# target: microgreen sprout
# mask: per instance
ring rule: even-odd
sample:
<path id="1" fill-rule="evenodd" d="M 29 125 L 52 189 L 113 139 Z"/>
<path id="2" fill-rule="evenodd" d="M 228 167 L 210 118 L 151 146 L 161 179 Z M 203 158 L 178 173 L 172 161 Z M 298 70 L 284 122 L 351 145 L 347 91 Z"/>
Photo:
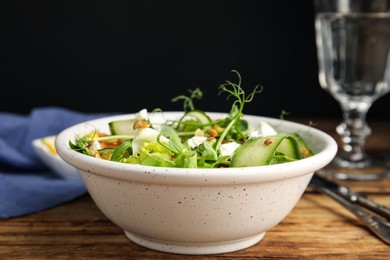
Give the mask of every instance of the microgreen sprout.
<path id="1" fill-rule="evenodd" d="M 235 125 L 239 128 L 240 119 L 243 115 L 243 111 L 245 103 L 250 103 L 253 99 L 255 94 L 262 92 L 262 88 L 260 85 L 256 85 L 253 91 L 247 95 L 241 86 L 241 77 L 238 71 L 232 70 L 238 77 L 238 83 L 234 83 L 227 80 L 226 83 L 220 84 L 219 89 L 220 89 L 219 94 L 226 92 L 228 93 L 227 100 L 231 97 L 237 98 L 232 105 L 229 116 L 231 120 L 227 126 L 222 133 L 217 143 L 216 148 L 218 152 L 219 148 L 226 136 L 234 125 Z"/>
<path id="2" fill-rule="evenodd" d="M 282 109 L 280 116 L 278 117 L 282 120 L 284 120 L 286 116 L 289 116 L 290 114 L 290 112 L 283 110 Z"/>
<path id="3" fill-rule="evenodd" d="M 88 147 L 89 142 L 94 138 L 87 135 L 80 137 L 77 134 L 75 137 L 75 143 L 73 143 L 70 141 L 69 140 L 69 145 L 72 149 L 84 154 L 89 155 L 91 155 L 91 153 Z M 94 136 L 95 134 L 97 132 L 94 132 Z"/>
<path id="4" fill-rule="evenodd" d="M 74 143 L 69 142 L 70 147 L 79 152 L 99 158 L 118 162 L 151 166 L 187 168 L 211 168 L 253 166 L 272 164 L 294 161 L 312 155 L 311 151 L 299 136 L 294 133 L 281 134 L 275 135 L 276 132 L 271 125 L 264 128 L 254 129 L 244 117 L 244 104 L 251 102 L 256 94 L 261 93 L 262 89 L 261 85 L 256 85 L 252 91 L 248 93 L 243 90 L 241 75 L 235 70 L 231 70 L 238 78 L 237 83 L 227 80 L 218 87 L 218 95 L 227 93 L 227 100 L 233 99 L 230 111 L 226 117 L 213 119 L 207 112 L 195 108 L 194 100 L 203 98 L 203 92 L 198 88 L 189 91 L 189 96 L 181 95 L 173 98 L 171 102 L 183 101 L 183 114 L 179 119 L 165 118 L 163 111 L 157 108 L 147 115 L 147 119 L 143 114 L 141 119 L 115 120 L 109 123 L 110 135 L 94 131 L 82 137 L 76 136 Z M 163 121 L 150 119 L 157 112 L 163 116 Z M 288 112 L 282 111 L 280 117 L 284 119 Z M 258 153 L 254 158 L 247 154 Z"/>
<path id="5" fill-rule="evenodd" d="M 196 90 L 189 90 L 190 96 L 180 95 L 172 99 L 172 102 L 176 102 L 180 100 L 184 100 L 183 105 L 183 110 L 186 111 L 191 111 L 195 110 L 195 105 L 194 107 L 193 101 L 196 97 L 196 99 L 201 99 L 203 96 L 203 92 L 198 88 L 194 89 Z"/>

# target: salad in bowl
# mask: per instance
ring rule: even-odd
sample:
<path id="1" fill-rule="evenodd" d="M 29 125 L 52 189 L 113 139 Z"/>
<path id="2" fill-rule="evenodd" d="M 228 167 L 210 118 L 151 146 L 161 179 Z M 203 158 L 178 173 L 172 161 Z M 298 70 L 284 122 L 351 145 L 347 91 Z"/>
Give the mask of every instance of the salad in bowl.
<path id="1" fill-rule="evenodd" d="M 190 90 L 190 96 L 178 96 L 172 101 L 184 100 L 184 113 L 178 118 L 161 120 L 164 116 L 164 112 L 158 109 L 148 113 L 147 109 L 140 110 L 134 118 L 123 120 L 116 120 L 109 122 L 109 132 L 101 132 L 94 130 L 82 136 L 78 136 L 75 142 L 70 142 L 70 146 L 78 152 L 101 159 L 125 163 L 153 166 L 185 168 L 206 168 L 239 167 L 270 165 L 298 160 L 312 156 L 313 152 L 297 132 L 278 132 L 269 123 L 261 122 L 255 126 L 250 126 L 244 116 L 244 105 L 252 101 L 255 95 L 261 91 L 257 85 L 248 96 L 241 86 L 241 79 L 238 73 L 239 79 L 238 84 L 228 81 L 219 87 L 220 93 L 225 93 L 234 100 L 230 113 L 222 118 L 213 118 L 206 112 L 195 108 L 193 100 L 202 96 L 201 89 Z M 158 119 L 154 120 L 154 114 L 159 114 Z"/>

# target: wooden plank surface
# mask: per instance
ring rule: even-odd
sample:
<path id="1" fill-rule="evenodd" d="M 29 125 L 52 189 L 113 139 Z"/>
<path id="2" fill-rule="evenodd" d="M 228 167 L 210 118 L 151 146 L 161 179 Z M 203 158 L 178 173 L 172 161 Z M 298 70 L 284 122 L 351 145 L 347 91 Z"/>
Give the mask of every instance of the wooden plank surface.
<path id="1" fill-rule="evenodd" d="M 96 207 L 89 196 L 85 196 L 70 203 L 33 215 L 0 222 L 0 259 L 109 259 L 190 259 L 194 256 L 171 255 L 143 248 L 131 242 L 126 238 L 121 229 L 112 224 Z M 367 257 L 367 259 L 385 259 L 390 256 L 390 247 L 371 234 L 368 230 L 358 219 L 332 200 L 320 194 L 307 191 L 303 196 L 291 213 L 278 225 L 270 230 L 258 244 L 247 249 L 231 253 L 208 256 L 198 256 L 197 259 L 248 259 L 261 258 L 310 259 L 333 257 Z M 389 194 L 370 194 L 371 198 L 390 207 Z"/>
<path id="2" fill-rule="evenodd" d="M 192 256 L 178 255 L 158 252 L 138 246 L 127 239 L 121 229 L 110 222 L 99 210 L 88 195 L 82 197 L 71 202 L 45 211 L 18 218 L 0 221 L 0 259 L 134 259 L 306 259 L 390 259 L 390 247 L 372 234 L 358 219 L 333 200 L 308 188 L 294 209 L 280 224 L 268 231 L 262 241 L 252 247 L 239 251 L 230 253 L 202 256 Z M 390 207 L 390 177 L 380 181 L 364 183 L 358 182 L 348 182 L 354 189 L 367 193 L 369 197 L 385 205 Z M 390 127 L 388 122 L 374 124 L 378 135 L 369 142 L 370 150 L 386 154 L 390 151 L 387 131 Z M 331 133 L 334 123 L 325 120 L 317 122 L 325 129 Z"/>

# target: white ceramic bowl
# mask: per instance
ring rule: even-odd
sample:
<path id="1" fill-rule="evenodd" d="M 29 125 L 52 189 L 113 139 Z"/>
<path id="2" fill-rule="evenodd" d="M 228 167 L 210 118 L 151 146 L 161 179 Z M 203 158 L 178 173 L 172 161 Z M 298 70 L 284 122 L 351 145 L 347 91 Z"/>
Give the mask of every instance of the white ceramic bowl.
<path id="1" fill-rule="evenodd" d="M 274 165 L 242 168 L 196 169 L 171 168 L 134 165 L 108 161 L 87 156 L 71 150 L 69 146 L 69 140 L 74 141 L 75 135 L 83 135 L 94 129 L 108 132 L 108 122 L 134 117 L 133 114 L 98 119 L 75 125 L 61 132 L 56 138 L 56 149 L 63 160 L 78 168 L 89 193 L 101 211 L 115 224 L 122 228 L 129 239 L 135 243 L 148 248 L 160 251 L 183 254 L 212 254 L 230 252 L 246 248 L 256 244 L 264 237 L 266 231 L 277 225 L 291 212 L 310 182 L 313 172 L 327 165 L 336 154 L 337 146 L 333 138 L 327 134 L 312 127 L 288 121 L 255 116 L 244 116 L 252 126 L 262 121 L 267 122 L 280 131 L 298 132 L 314 151 L 314 156 L 298 161 Z M 165 112 L 164 117 L 177 119 L 182 112 Z M 213 118 L 225 118 L 226 114 L 206 112 Z"/>

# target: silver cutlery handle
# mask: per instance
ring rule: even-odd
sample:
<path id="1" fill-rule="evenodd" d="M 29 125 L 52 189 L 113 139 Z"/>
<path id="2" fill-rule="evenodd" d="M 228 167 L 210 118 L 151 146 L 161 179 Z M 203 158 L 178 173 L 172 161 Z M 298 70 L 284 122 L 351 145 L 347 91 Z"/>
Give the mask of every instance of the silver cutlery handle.
<path id="1" fill-rule="evenodd" d="M 367 198 L 361 194 L 355 192 L 351 192 L 347 195 L 349 195 L 349 200 L 358 204 L 369 209 L 374 212 L 390 220 L 390 209 L 374 201 Z"/>
<path id="2" fill-rule="evenodd" d="M 390 245 L 390 226 L 389 222 L 385 221 L 382 219 L 366 211 L 361 209 L 355 204 L 350 201 L 335 191 L 329 188 L 327 188 L 322 178 L 315 174 L 310 182 L 310 186 L 319 192 L 329 196 L 330 197 L 350 211 L 352 213 L 358 217 L 361 221 L 365 223 L 368 228 L 382 240 L 386 243 Z"/>

